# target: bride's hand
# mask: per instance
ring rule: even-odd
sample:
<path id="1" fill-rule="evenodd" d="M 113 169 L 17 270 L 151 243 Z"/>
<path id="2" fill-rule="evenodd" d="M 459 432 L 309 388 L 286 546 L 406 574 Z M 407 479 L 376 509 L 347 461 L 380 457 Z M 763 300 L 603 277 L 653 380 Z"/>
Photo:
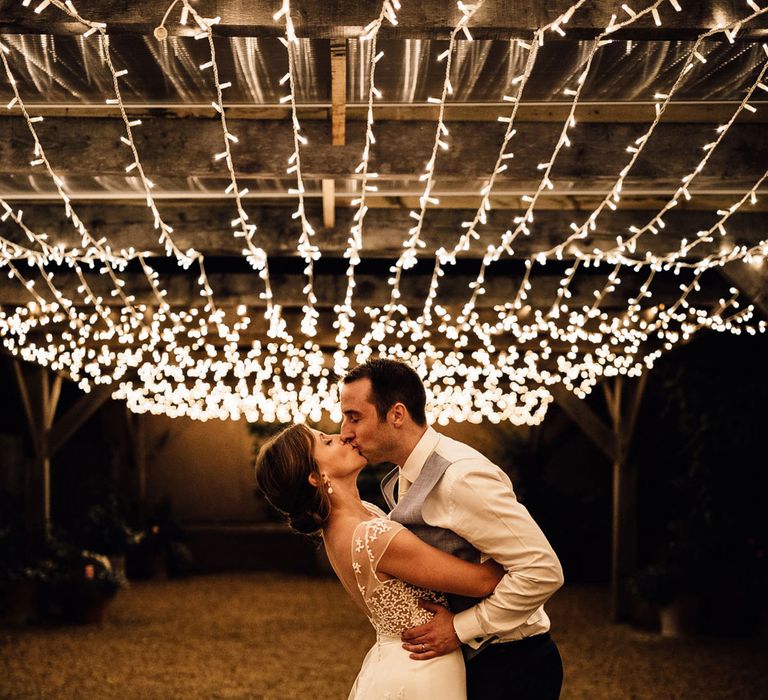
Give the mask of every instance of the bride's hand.
<path id="1" fill-rule="evenodd" d="M 405 630 L 401 635 L 403 648 L 410 653 L 410 658 L 414 660 L 429 660 L 443 655 L 460 648 L 461 643 L 455 632 L 453 624 L 453 613 L 442 605 L 422 599 L 419 603 L 420 607 L 433 613 L 431 621 L 425 624 Z"/>

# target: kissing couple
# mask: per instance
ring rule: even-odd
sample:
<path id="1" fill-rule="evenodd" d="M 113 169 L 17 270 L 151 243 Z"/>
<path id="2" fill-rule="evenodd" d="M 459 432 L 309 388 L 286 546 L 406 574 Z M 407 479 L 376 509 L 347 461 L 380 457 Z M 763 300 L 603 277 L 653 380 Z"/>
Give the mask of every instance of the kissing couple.
<path id="1" fill-rule="evenodd" d="M 256 481 L 269 502 L 286 515 L 292 528 L 303 535 L 321 533 L 328 558 L 344 589 L 370 620 L 378 635 L 350 691 L 349 700 L 502 700 L 553 700 L 559 697 L 563 674 L 559 650 L 549 635 L 550 621 L 542 606 L 564 582 L 561 566 L 550 544 L 525 507 L 517 501 L 509 476 L 474 449 L 439 433 L 425 422 L 426 391 L 417 372 L 407 364 L 387 359 L 372 359 L 352 369 L 343 379 L 340 395 L 343 418 L 340 435 L 328 435 L 300 424 L 289 427 L 263 445 L 256 458 Z M 355 480 L 366 464 L 385 462 L 398 465 L 381 483 L 390 514 L 360 499 Z"/>

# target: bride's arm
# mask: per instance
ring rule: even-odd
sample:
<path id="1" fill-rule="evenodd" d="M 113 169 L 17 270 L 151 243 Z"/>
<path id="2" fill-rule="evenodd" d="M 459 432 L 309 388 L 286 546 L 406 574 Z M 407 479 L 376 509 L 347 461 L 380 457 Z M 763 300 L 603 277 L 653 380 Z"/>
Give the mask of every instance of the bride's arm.
<path id="1" fill-rule="evenodd" d="M 377 572 L 397 578 L 418 586 L 455 594 L 476 597 L 486 597 L 492 593 L 505 572 L 503 568 L 491 560 L 481 564 L 470 563 L 442 551 L 428 544 L 406 529 L 402 529 L 391 541 L 378 562 Z"/>

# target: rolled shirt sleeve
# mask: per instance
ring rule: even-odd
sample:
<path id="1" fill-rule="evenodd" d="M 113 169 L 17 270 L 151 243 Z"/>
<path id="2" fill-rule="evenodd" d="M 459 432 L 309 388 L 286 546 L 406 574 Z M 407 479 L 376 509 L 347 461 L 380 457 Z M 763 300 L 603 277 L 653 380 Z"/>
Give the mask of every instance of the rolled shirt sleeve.
<path id="1" fill-rule="evenodd" d="M 507 474 L 488 461 L 477 459 L 462 459 L 452 464 L 424 504 L 422 514 L 428 524 L 449 529 L 468 541 L 486 557 L 492 558 L 504 567 L 506 573 L 492 594 L 471 608 L 454 616 L 454 627 L 460 640 L 474 648 L 491 638 L 508 641 L 549 630 L 549 620 L 542 606 L 563 583 L 563 572 L 557 556 L 543 533 L 524 506 L 518 502 Z"/>

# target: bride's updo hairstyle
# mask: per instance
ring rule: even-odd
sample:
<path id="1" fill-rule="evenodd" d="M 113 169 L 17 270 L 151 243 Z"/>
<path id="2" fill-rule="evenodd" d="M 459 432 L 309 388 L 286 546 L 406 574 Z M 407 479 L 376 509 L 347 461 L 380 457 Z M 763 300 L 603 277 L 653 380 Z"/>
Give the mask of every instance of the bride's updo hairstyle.
<path id="1" fill-rule="evenodd" d="M 324 525 L 330 514 L 330 503 L 325 489 L 313 486 L 309 481 L 309 476 L 314 473 L 321 483 L 318 467 L 313 457 L 314 435 L 305 425 L 295 424 L 285 429 L 269 440 L 260 448 L 255 461 L 255 475 L 258 488 L 265 496 L 270 504 L 286 516 L 292 529 L 301 534 L 310 535 L 317 533 Z"/>

